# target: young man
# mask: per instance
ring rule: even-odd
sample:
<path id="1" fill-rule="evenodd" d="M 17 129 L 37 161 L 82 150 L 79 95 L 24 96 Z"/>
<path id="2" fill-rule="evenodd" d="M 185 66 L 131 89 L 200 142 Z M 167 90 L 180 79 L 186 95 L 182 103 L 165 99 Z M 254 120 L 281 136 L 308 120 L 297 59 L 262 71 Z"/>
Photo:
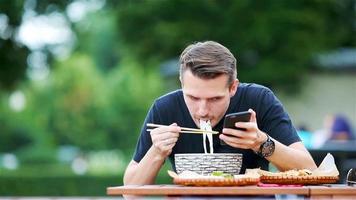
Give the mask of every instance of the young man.
<path id="1" fill-rule="evenodd" d="M 268 169 L 268 162 L 273 163 L 279 170 L 300 169 L 312 169 L 316 168 L 314 161 L 302 143 L 281 103 L 268 88 L 255 84 L 240 83 L 236 76 L 236 60 L 230 51 L 220 44 L 212 41 L 194 43 L 187 47 L 180 56 L 180 78 L 182 89 L 172 92 L 161 97 L 154 102 L 145 120 L 133 159 L 127 167 L 124 177 L 124 184 L 152 184 L 166 158 L 169 158 L 174 169 L 174 153 L 204 153 L 202 136 L 197 134 L 179 134 L 180 126 L 198 128 L 200 120 L 210 120 L 213 130 L 225 134 L 213 135 L 214 152 L 219 153 L 227 152 L 243 154 L 242 174 L 246 168 L 257 168 Z M 249 122 L 241 122 L 234 124 L 239 128 L 244 128 L 244 130 L 222 128 L 225 114 L 249 110 L 252 114 Z M 169 126 L 157 128 L 150 132 L 146 131 L 146 123 L 164 124 Z M 219 141 L 225 141 L 225 145 Z"/>

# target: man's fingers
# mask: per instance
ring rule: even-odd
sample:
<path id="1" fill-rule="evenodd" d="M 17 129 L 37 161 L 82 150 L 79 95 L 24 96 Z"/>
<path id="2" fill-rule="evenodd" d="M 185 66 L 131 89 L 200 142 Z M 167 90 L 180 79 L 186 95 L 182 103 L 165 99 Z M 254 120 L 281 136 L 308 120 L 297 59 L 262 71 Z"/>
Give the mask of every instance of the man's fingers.
<path id="1" fill-rule="evenodd" d="M 256 123 L 254 122 L 238 122 L 234 125 L 238 128 L 249 130 L 253 130 L 256 129 Z"/>
<path id="2" fill-rule="evenodd" d="M 226 136 L 222 137 L 224 136 L 221 137 L 224 142 L 230 146 L 237 148 L 246 149 L 250 149 L 253 144 L 254 143 L 250 140 L 243 140 L 232 137 Z"/>
<path id="3" fill-rule="evenodd" d="M 155 139 L 161 140 L 165 140 L 171 138 L 177 138 L 179 137 L 179 133 L 171 132 L 162 132 L 164 133 L 160 133 L 153 136 Z"/>
<path id="4" fill-rule="evenodd" d="M 254 110 L 250 108 L 248 111 L 251 113 L 250 122 L 255 122 L 256 123 L 257 122 L 256 115 L 255 111 Z"/>
<path id="5" fill-rule="evenodd" d="M 229 145 L 237 148 L 241 148 L 246 149 L 250 148 L 255 144 L 255 140 L 253 140 L 251 134 L 249 134 L 243 131 L 234 130 L 230 130 L 232 131 L 226 129 L 226 131 L 222 131 L 225 133 L 219 136 L 219 138 Z M 232 134 L 227 134 L 230 133 Z"/>
<path id="6" fill-rule="evenodd" d="M 168 145 L 175 144 L 177 142 L 177 138 L 168 138 L 163 140 L 163 144 L 167 146 Z"/>
<path id="7" fill-rule="evenodd" d="M 160 151 L 162 155 L 168 156 L 171 152 L 177 141 L 179 136 L 179 132 L 181 129 L 176 123 L 172 123 L 172 124 L 168 126 L 164 126 L 153 129 L 150 133 L 152 141 L 154 147 Z"/>
<path id="8" fill-rule="evenodd" d="M 234 129 L 224 128 L 223 130 L 223 134 L 232 136 L 237 137 L 242 137 L 245 133 L 242 131 Z"/>
<path id="9" fill-rule="evenodd" d="M 222 134 L 218 137 L 227 143 L 235 143 L 237 142 L 235 141 L 239 139 L 237 137 L 224 134 Z"/>
<path id="10" fill-rule="evenodd" d="M 175 125 L 169 125 L 171 126 L 166 126 L 157 128 L 152 131 L 157 131 L 159 133 L 171 132 L 175 132 L 178 133 L 181 129 L 181 128 Z"/>
<path id="11" fill-rule="evenodd" d="M 176 143 L 177 139 L 175 138 L 171 138 L 169 139 L 158 141 L 155 143 L 154 144 L 156 148 L 157 148 L 162 152 L 163 152 L 167 155 L 169 155 Z"/>

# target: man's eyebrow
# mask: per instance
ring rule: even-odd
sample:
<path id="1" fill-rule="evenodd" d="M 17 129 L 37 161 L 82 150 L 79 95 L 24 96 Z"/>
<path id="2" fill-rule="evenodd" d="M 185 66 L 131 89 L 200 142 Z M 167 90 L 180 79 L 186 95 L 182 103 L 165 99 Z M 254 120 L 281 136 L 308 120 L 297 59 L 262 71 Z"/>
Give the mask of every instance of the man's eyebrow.
<path id="1" fill-rule="evenodd" d="M 219 96 L 215 96 L 207 98 L 208 99 L 221 98 L 225 97 L 222 95 L 217 95 Z M 197 97 L 193 95 L 189 94 L 186 94 L 186 96 L 195 98 L 200 99 L 201 99 L 201 97 Z"/>
<path id="2" fill-rule="evenodd" d="M 224 97 L 222 96 L 215 96 L 213 97 L 209 97 L 208 100 L 218 99 L 222 99 Z"/>
<path id="3" fill-rule="evenodd" d="M 218 96 L 209 97 L 212 98 L 223 98 L 225 96 L 223 95 L 216 95 Z"/>
<path id="4" fill-rule="evenodd" d="M 195 96 L 193 96 L 195 95 L 187 94 L 186 95 L 186 96 L 196 98 L 200 98 Z"/>

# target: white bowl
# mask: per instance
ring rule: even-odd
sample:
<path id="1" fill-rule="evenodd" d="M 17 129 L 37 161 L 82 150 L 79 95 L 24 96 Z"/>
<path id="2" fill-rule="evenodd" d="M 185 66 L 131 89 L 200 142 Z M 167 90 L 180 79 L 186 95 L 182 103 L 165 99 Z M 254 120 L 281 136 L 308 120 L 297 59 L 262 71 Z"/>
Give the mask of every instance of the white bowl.
<path id="1" fill-rule="evenodd" d="M 184 171 L 190 171 L 195 172 L 199 174 L 206 175 L 210 174 L 215 171 L 221 171 L 229 174 L 236 175 L 240 173 L 242 162 L 242 154 L 238 153 L 216 153 L 212 154 L 196 153 L 190 154 L 175 154 L 175 165 L 177 173 L 179 174 Z"/>

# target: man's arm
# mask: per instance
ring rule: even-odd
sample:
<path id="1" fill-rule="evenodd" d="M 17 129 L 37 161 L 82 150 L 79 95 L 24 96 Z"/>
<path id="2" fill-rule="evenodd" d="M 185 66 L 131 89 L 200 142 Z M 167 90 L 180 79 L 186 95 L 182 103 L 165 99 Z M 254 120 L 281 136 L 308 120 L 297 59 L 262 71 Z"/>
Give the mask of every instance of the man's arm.
<path id="1" fill-rule="evenodd" d="M 156 128 L 152 130 L 150 134 L 152 139 L 152 145 L 145 155 L 138 164 L 134 159 L 129 164 L 124 175 L 124 185 L 137 184 L 139 185 L 144 184 L 150 184 L 154 183 L 156 177 L 166 158 L 170 154 L 178 139 L 179 135 L 180 128 L 174 123 L 173 125 Z"/>
<path id="2" fill-rule="evenodd" d="M 268 160 L 274 165 L 281 171 L 284 171 L 294 169 L 316 169 L 317 167 L 313 159 L 310 154 L 304 146 L 302 142 L 297 142 L 287 146 L 273 139 L 275 143 L 275 149 L 274 153 L 270 156 L 265 158 Z"/>
<path id="3" fill-rule="evenodd" d="M 160 156 L 155 148 L 152 146 L 140 162 L 138 164 L 136 161 L 132 160 L 127 167 L 124 176 L 124 185 L 136 184 L 140 185 L 147 184 L 153 184 L 158 173 L 165 160 L 165 157 Z"/>

